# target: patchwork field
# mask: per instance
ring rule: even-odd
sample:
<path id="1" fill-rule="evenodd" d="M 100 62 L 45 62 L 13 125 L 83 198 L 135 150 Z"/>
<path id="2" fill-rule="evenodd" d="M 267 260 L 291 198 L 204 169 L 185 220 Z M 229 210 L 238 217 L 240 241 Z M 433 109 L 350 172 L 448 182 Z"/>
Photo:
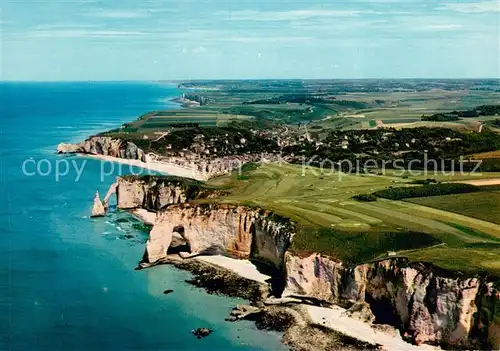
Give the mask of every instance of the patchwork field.
<path id="1" fill-rule="evenodd" d="M 148 133 L 156 131 L 166 131 L 169 129 L 174 128 L 187 127 L 195 125 L 202 127 L 210 127 L 221 126 L 235 120 L 248 119 L 252 117 L 232 114 L 224 114 L 217 111 L 204 108 L 199 108 L 197 109 L 186 109 L 178 110 L 158 111 L 152 112 L 142 116 L 137 120 L 127 125 L 128 132 Z"/>
<path id="2" fill-rule="evenodd" d="M 438 113 L 450 112 L 456 110 L 466 110 L 484 104 L 500 104 L 500 93 L 494 92 L 484 92 L 460 90 L 454 91 L 444 91 L 436 89 L 429 91 L 416 92 L 368 93 L 351 93 L 337 96 L 337 98 L 349 99 L 372 105 L 366 109 L 359 109 L 352 113 L 340 113 L 339 118 L 357 118 L 357 128 L 367 129 L 379 127 L 390 128 L 443 127 L 463 131 L 478 131 L 483 122 L 493 120 L 499 116 L 487 116 L 467 118 L 452 122 L 425 122 L 420 120 L 423 115 L 429 116 Z M 373 101 L 379 101 L 378 106 L 373 106 Z"/>
<path id="3" fill-rule="evenodd" d="M 383 101 L 378 108 L 357 111 L 358 114 L 364 114 L 366 118 L 377 119 L 410 118 L 414 118 L 441 112 L 446 112 L 456 110 L 464 110 L 485 104 L 496 104 L 500 103 L 500 93 L 468 90 L 447 90 L 433 89 L 433 90 L 414 92 L 393 92 L 389 94 L 381 92 L 365 93 L 349 93 L 341 96 L 345 98 L 368 103 L 372 101 Z"/>
<path id="4" fill-rule="evenodd" d="M 340 130 L 387 128 L 444 127 L 462 131 L 482 131 L 484 122 L 488 122 L 488 130 L 494 127 L 489 121 L 499 116 L 486 116 L 463 119 L 451 122 L 423 122 L 420 117 L 441 113 L 471 109 L 481 105 L 500 104 L 500 90 L 474 90 L 476 86 L 496 86 L 497 82 L 449 81 L 369 81 L 304 80 L 284 81 L 256 80 L 258 81 L 212 81 L 182 82 L 180 86 L 192 101 L 204 101 L 201 105 L 191 105 L 187 104 L 188 108 L 175 111 L 154 111 L 143 116 L 138 120 L 123 126 L 120 132 L 137 133 L 139 137 L 153 133 L 162 133 L 174 128 L 183 128 L 191 126 L 208 127 L 221 126 L 235 120 L 250 119 L 257 124 L 271 122 L 293 125 L 310 123 L 310 127 L 325 131 L 332 130 Z"/>
<path id="5" fill-rule="evenodd" d="M 320 174 L 317 169 L 288 165 L 267 164 L 257 168 L 249 167 L 241 173 L 218 178 L 211 181 L 213 185 L 226 186 L 231 189 L 231 194 L 215 201 L 265 207 L 279 215 L 295 220 L 299 229 L 292 249 L 298 252 L 322 252 L 350 262 L 362 262 L 386 256 L 388 251 L 396 251 L 398 255 L 430 262 L 446 268 L 472 272 L 490 271 L 500 275 L 500 227 L 493 217 L 474 218 L 469 216 L 480 211 L 472 208 L 461 213 L 424 206 L 416 203 L 380 199 L 373 202 L 360 202 L 352 199 L 353 195 L 370 193 L 390 187 L 400 182 L 399 186 L 416 186 L 402 183 L 411 182 L 416 178 L 403 179 L 391 176 L 332 174 Z M 489 194 L 482 192 L 469 195 L 489 197 Z M 489 213 L 496 213 L 490 208 Z M 485 207 L 489 201 L 484 200 Z"/>

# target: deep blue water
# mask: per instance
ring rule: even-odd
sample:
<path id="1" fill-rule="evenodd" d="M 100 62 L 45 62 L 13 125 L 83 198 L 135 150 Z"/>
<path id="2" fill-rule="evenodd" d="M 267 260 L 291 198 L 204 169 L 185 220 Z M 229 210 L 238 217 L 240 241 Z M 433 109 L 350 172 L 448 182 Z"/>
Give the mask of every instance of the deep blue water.
<path id="1" fill-rule="evenodd" d="M 0 153 L 1 157 L 0 254 L 0 350 L 283 350 L 277 334 L 259 332 L 250 322 L 234 323 L 224 322 L 232 306 L 241 301 L 212 295 L 184 283 L 190 274 L 164 265 L 141 271 L 133 271 L 142 255 L 147 234 L 134 226 L 135 222 L 127 214 L 115 214 L 103 219 L 89 219 L 93 193 L 98 189 L 102 195 L 120 171 L 101 179 L 99 161 L 77 157 L 57 156 L 54 151 L 57 143 L 76 141 L 96 132 L 116 127 L 150 110 L 172 108 L 167 99 L 180 94 L 175 87 L 167 84 L 143 83 L 0 83 Z M 189 331 L 200 327 L 210 327 L 216 331 L 202 341 L 194 338 Z M 63 160 L 69 161 L 71 167 L 67 175 L 56 179 L 55 166 Z M 83 170 L 79 181 L 74 165 Z M 174 289 L 174 293 L 163 296 L 164 289 Z M 36 169 L 36 162 L 40 165 L 41 175 Z"/>

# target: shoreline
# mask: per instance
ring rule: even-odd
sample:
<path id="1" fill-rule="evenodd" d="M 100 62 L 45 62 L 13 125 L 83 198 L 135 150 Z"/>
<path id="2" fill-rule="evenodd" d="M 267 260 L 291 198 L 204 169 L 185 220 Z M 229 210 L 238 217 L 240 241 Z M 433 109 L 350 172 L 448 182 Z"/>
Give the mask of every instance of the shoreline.
<path id="1" fill-rule="evenodd" d="M 370 324 L 347 315 L 347 310 L 337 305 L 330 307 L 322 307 L 305 303 L 300 300 L 289 298 L 277 299 L 269 296 L 269 288 L 266 278 L 272 278 L 259 272 L 254 265 L 247 260 L 240 260 L 220 255 L 210 256 L 200 256 L 184 259 L 172 253 L 166 260 L 140 269 L 145 269 L 161 264 L 171 265 L 178 269 L 185 270 L 193 274 L 193 279 L 185 282 L 203 289 L 210 294 L 219 294 L 232 297 L 239 297 L 251 301 L 250 306 L 258 311 L 242 318 L 234 317 L 234 312 L 225 320 L 235 322 L 241 319 L 253 320 L 259 329 L 283 332 L 282 340 L 283 344 L 293 350 L 316 350 L 329 349 L 326 345 L 330 342 L 341 343 L 335 344 L 336 350 L 382 350 L 417 351 L 421 350 L 434 351 L 442 350 L 438 347 L 424 344 L 419 346 L 408 343 L 402 339 L 399 330 L 384 325 L 377 329 L 377 324 Z M 237 305 L 233 311 L 242 309 L 242 305 Z"/>
<path id="2" fill-rule="evenodd" d="M 220 255 L 206 256 L 195 256 L 187 259 L 175 254 L 170 256 L 164 261 L 146 266 L 139 266 L 141 270 L 160 264 L 167 264 L 192 273 L 195 278 L 185 282 L 204 289 L 210 294 L 220 294 L 232 297 L 238 297 L 250 300 L 252 304 L 261 308 L 261 312 L 255 321 L 257 325 L 264 325 L 263 329 L 274 330 L 284 332 L 282 342 L 292 349 L 308 350 L 302 343 L 300 335 L 315 335 L 309 343 L 314 342 L 318 339 L 323 340 L 333 337 L 336 341 L 340 335 L 348 340 L 349 350 L 376 349 L 380 346 L 389 349 L 414 351 L 423 350 L 441 350 L 431 345 L 422 345 L 418 346 L 408 343 L 402 339 L 399 330 L 389 328 L 390 332 L 377 329 L 376 325 L 361 321 L 346 314 L 347 310 L 339 306 L 323 307 L 307 304 L 301 300 L 292 298 L 270 298 L 269 287 L 270 276 L 263 274 L 248 260 L 242 260 Z M 127 211 L 133 216 L 146 224 L 153 226 L 156 220 L 156 213 L 139 208 Z M 118 158 L 100 155 L 83 155 L 107 161 L 116 162 L 139 167 L 147 166 L 151 167 L 150 163 L 135 160 Z M 274 325 L 273 320 L 291 314 L 295 316 L 290 325 L 282 330 L 275 330 L 276 326 L 272 327 L 266 325 Z M 172 166 L 177 175 L 190 171 L 182 168 Z M 363 343 L 363 348 L 357 349 L 351 348 L 358 342 Z M 315 345 L 311 350 L 321 349 Z"/>
<path id="3" fill-rule="evenodd" d="M 293 350 L 321 350 L 320 345 L 325 345 L 331 338 L 345 344 L 335 345 L 338 350 L 377 350 L 381 348 L 389 350 L 414 351 L 422 350 L 435 351 L 442 349 L 435 346 L 425 344 L 417 346 L 403 340 L 399 330 L 389 326 L 377 327 L 377 324 L 371 324 L 348 315 L 348 309 L 335 305 L 323 307 L 306 303 L 302 300 L 291 297 L 279 298 L 273 297 L 270 292 L 270 284 L 271 276 L 261 273 L 249 259 L 237 259 L 222 255 L 198 256 L 183 258 L 178 254 L 170 254 L 166 259 L 147 266 L 139 265 L 138 269 L 144 269 L 164 264 L 188 271 L 193 274 L 193 279 L 185 282 L 203 289 L 208 293 L 248 299 L 252 308 L 260 309 L 258 313 L 240 319 L 249 319 L 255 322 L 258 328 L 283 332 L 282 343 Z M 148 225 L 147 221 L 154 224 L 156 213 L 141 209 L 136 209 L 128 212 Z M 308 335 L 311 339 L 304 345 L 302 335 Z M 227 320 L 235 322 L 239 319 L 230 314 Z M 235 306 L 236 311 L 242 306 Z"/>
<path id="4" fill-rule="evenodd" d="M 147 162 L 143 162 L 135 159 L 129 159 L 97 154 L 81 153 L 76 153 L 77 156 L 82 157 L 87 157 L 107 162 L 113 162 L 122 165 L 126 165 L 135 167 L 168 175 L 176 176 L 184 178 L 189 178 L 201 181 L 207 181 L 208 177 L 195 169 L 183 167 L 177 164 L 173 163 L 154 161 L 147 154 L 146 156 Z M 178 105 L 182 109 L 188 108 L 183 102 L 184 98 L 180 94 L 167 100 Z"/>
<path id="5" fill-rule="evenodd" d="M 118 164 L 131 166 L 141 168 L 147 170 L 169 175 L 185 178 L 189 178 L 201 181 L 208 179 L 200 172 L 193 169 L 180 166 L 176 164 L 156 161 L 149 160 L 146 162 L 134 159 L 128 159 L 115 157 L 104 155 L 80 153 L 76 153 L 80 157 L 87 157 L 101 161 L 118 163 Z"/>

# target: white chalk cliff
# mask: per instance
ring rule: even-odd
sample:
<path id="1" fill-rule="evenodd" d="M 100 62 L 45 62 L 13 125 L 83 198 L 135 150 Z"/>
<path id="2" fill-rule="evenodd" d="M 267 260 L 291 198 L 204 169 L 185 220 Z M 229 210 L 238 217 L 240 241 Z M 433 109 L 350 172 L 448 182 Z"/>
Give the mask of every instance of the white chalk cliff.
<path id="1" fill-rule="evenodd" d="M 68 144 L 62 143 L 57 146 L 57 153 L 78 153 L 96 155 L 102 155 L 120 158 L 139 160 L 143 162 L 147 161 L 146 155 L 144 151 L 136 146 L 134 143 L 128 141 L 107 137 L 92 137 L 78 144 Z"/>
<path id="2" fill-rule="evenodd" d="M 500 348 L 500 299 L 499 280 L 463 275 L 457 272 L 449 272 L 427 264 L 413 263 L 403 259 L 392 259 L 352 266 L 318 253 L 298 254 L 290 250 L 295 230 L 294 223 L 265 210 L 230 204 L 208 204 L 188 203 L 199 196 L 211 196 L 202 192 L 192 193 L 188 186 L 172 182 L 147 179 L 119 179 L 117 187 L 118 204 L 120 208 L 143 208 L 157 210 L 156 220 L 147 243 L 144 259 L 149 264 L 160 263 L 166 256 L 173 237 L 183 237 L 191 254 L 198 254 L 213 250 L 221 251 L 237 258 L 248 258 L 264 262 L 277 268 L 285 281 L 282 296 L 309 298 L 335 303 L 366 301 L 371 307 L 378 322 L 395 326 L 407 339 L 419 344 L 423 343 L 440 344 L 449 347 Z"/>
<path id="3" fill-rule="evenodd" d="M 350 267 L 346 267 L 340 262 L 318 254 L 301 257 L 286 253 L 286 285 L 283 296 L 310 296 L 334 303 L 348 300 L 352 301 L 363 300 L 369 302 L 377 317 L 400 328 L 414 343 L 442 343 L 455 346 L 477 345 L 488 340 L 494 348 L 500 347 L 498 340 L 491 334 L 500 327 L 494 315 L 500 304 L 500 296 L 491 283 L 476 277 L 465 277 L 422 264 L 412 264 L 404 260 L 387 260 Z M 493 310 L 492 316 L 487 316 L 483 309 Z M 484 327 L 489 330 L 485 335 Z"/>
<path id="4" fill-rule="evenodd" d="M 234 257 L 241 258 L 251 258 L 272 264 L 277 267 L 281 267 L 285 253 L 293 235 L 291 222 L 280 222 L 275 220 L 270 212 L 239 206 L 220 204 L 214 204 L 192 205 L 186 204 L 182 205 L 170 206 L 157 214 L 156 223 L 151 232 L 147 243 L 146 256 L 149 263 L 154 263 L 166 257 L 172 238 L 173 233 L 179 233 L 189 245 L 191 254 L 199 254 L 209 250 L 215 250 L 227 253 Z"/>
<path id="5" fill-rule="evenodd" d="M 162 155 L 152 152 L 146 152 L 131 141 L 124 140 L 117 138 L 102 136 L 93 136 L 80 143 L 74 144 L 61 143 L 57 147 L 57 153 L 62 154 L 77 154 L 100 155 L 118 158 L 134 160 L 150 163 L 158 163 L 190 171 L 193 175 L 197 175 L 197 179 L 209 179 L 216 176 L 227 174 L 242 165 L 248 162 L 266 162 L 274 160 L 279 161 L 280 155 L 261 153 L 248 153 L 240 155 L 233 155 L 219 156 L 206 154 L 199 150 L 199 152 L 189 151 L 172 151 L 168 154 Z"/>

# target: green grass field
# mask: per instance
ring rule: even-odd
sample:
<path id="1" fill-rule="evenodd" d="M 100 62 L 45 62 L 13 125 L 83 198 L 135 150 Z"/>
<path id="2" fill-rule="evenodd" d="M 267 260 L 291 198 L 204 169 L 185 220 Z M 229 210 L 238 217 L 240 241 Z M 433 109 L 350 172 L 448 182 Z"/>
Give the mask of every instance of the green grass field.
<path id="1" fill-rule="evenodd" d="M 414 203 L 464 215 L 494 223 L 500 224 L 500 193 L 492 191 L 485 191 L 476 193 L 460 194 L 409 199 L 407 201 Z"/>
<path id="2" fill-rule="evenodd" d="M 239 175 L 235 174 L 214 179 L 209 182 L 214 185 L 229 187 L 230 194 L 214 201 L 266 208 L 297 223 L 298 230 L 292 249 L 299 253 L 321 252 L 348 262 L 358 263 L 385 257 L 387 251 L 396 251 L 398 255 L 432 263 L 445 268 L 474 273 L 486 271 L 500 275 L 500 226 L 495 223 L 452 212 L 408 202 L 380 199 L 374 202 L 363 202 L 352 200 L 353 195 L 369 193 L 395 186 L 395 177 L 389 176 L 334 174 L 320 174 L 318 169 L 289 165 L 268 164 L 248 170 Z M 485 192 L 469 194 L 488 196 Z M 403 180 L 408 183 L 415 179 L 411 177 Z"/>
<path id="3" fill-rule="evenodd" d="M 476 273 L 486 271 L 500 275 L 500 224 L 497 218 L 499 190 L 492 190 L 468 194 L 440 196 L 434 198 L 414 199 L 410 202 L 381 199 L 371 202 L 353 201 L 353 196 L 401 186 L 410 186 L 411 181 L 433 178 L 439 181 L 465 181 L 486 178 L 500 178 L 500 174 L 428 175 L 397 174 L 388 170 L 383 177 L 379 175 L 318 174 L 318 169 L 286 165 L 267 164 L 256 168 L 248 168 L 244 172 L 211 180 L 210 184 L 228 187 L 231 193 L 223 198 L 207 200 L 266 208 L 297 223 L 298 230 L 292 249 L 299 253 L 320 252 L 350 262 L 359 263 L 385 257 L 388 251 L 396 251 L 398 255 L 432 263 L 442 267 Z M 161 138 L 174 128 L 183 128 L 183 124 L 194 123 L 204 126 L 222 126 L 232 121 L 248 119 L 289 123 L 291 128 L 299 123 L 310 122 L 307 127 L 319 135 L 327 135 L 330 130 L 342 130 L 383 127 L 408 128 L 419 126 L 452 128 L 457 130 L 478 132 L 482 123 L 494 117 L 469 118 L 452 122 L 420 122 L 421 116 L 456 110 L 467 110 L 480 105 L 500 103 L 500 93 L 470 89 L 444 90 L 437 88 L 426 90 L 384 92 L 376 90 L 343 93 L 343 88 L 334 83 L 330 86 L 322 82 L 252 82 L 213 82 L 215 89 L 200 90 L 200 94 L 209 99 L 210 104 L 192 108 L 147 113 L 134 122 L 128 123 L 114 134 L 127 134 L 128 139 L 137 140 Z M 327 102 L 315 103 L 298 103 L 294 102 L 253 104 L 256 100 L 266 100 L 297 92 L 328 96 Z M 339 103 L 353 101 L 362 103 L 361 107 Z"/>

